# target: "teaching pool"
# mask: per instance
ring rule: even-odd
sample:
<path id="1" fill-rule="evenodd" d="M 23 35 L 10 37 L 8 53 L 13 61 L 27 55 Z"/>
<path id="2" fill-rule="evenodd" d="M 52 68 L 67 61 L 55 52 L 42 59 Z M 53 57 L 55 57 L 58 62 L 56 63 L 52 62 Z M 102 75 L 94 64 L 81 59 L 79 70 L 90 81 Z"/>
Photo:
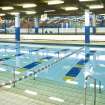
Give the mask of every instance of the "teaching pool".
<path id="1" fill-rule="evenodd" d="M 102 83 L 102 88 L 105 88 L 105 81 L 104 83 L 105 77 L 105 48 L 101 47 L 96 47 L 72 46 L 48 45 L 28 44 L 10 43 L 0 43 L 0 84 L 2 84 L 6 82 L 11 81 L 14 79 L 14 73 L 15 75 L 15 79 L 21 78 L 23 76 L 27 76 L 34 72 L 36 72 L 35 73 L 34 77 L 37 78 L 52 80 L 58 82 L 76 85 L 81 86 L 83 87 L 84 83 L 84 76 L 87 74 L 91 75 L 96 79 L 101 81 Z M 88 86 L 93 87 L 93 83 L 90 79 L 89 84 L 90 85 Z M 38 72 L 38 68 L 39 70 L 40 68 L 44 68 L 42 70 Z M 53 64 L 53 65 L 48 67 L 49 64 Z M 98 84 L 97 82 L 97 86 L 98 88 Z"/>

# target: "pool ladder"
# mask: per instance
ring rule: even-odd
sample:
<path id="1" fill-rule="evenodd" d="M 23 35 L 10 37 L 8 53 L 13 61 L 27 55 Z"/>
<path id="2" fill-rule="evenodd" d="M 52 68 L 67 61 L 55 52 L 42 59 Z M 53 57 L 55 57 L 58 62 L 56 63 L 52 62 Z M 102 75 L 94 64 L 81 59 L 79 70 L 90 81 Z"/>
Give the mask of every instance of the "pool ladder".
<path id="1" fill-rule="evenodd" d="M 89 75 L 85 78 L 84 87 L 84 105 L 88 104 L 86 103 L 87 101 L 86 96 L 87 98 L 87 83 L 88 79 L 92 79 L 94 83 L 94 100 L 93 98 L 94 104 L 92 105 L 96 105 L 96 92 L 97 88 L 96 90 L 96 84 L 97 80 L 91 76 Z M 99 84 L 99 92 L 100 94 L 102 90 L 101 89 L 101 82 L 102 81 L 98 80 Z"/>

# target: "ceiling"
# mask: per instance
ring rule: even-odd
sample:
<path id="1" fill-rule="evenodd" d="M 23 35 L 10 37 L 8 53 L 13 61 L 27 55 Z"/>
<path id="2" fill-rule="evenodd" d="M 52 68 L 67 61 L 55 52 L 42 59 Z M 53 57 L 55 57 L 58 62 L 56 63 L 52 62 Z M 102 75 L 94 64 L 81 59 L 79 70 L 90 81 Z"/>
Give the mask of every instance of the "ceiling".
<path id="1" fill-rule="evenodd" d="M 19 12 L 23 15 L 25 15 L 23 11 L 29 10 L 27 11 L 31 10 L 33 11 L 34 9 L 37 13 L 36 16 L 39 15 L 43 14 L 45 12 L 43 11 L 50 10 L 56 10 L 53 12 L 49 12 L 48 15 L 51 16 L 68 16 L 83 15 L 84 13 L 84 9 L 88 8 L 87 5 L 94 4 L 101 4 L 103 3 L 105 5 L 105 0 L 98 0 L 92 1 L 88 2 L 90 1 L 84 2 L 79 2 L 79 0 L 63 0 L 64 2 L 63 4 L 53 5 L 48 5 L 45 1 L 47 0 L 0 0 L 0 7 L 7 6 L 13 6 L 14 8 L 14 10 L 11 10 L 5 11 L 0 8 L 0 13 L 4 13 L 8 14 L 10 12 Z M 25 9 L 21 7 L 23 6 L 19 6 L 19 4 L 24 4 L 22 3 L 33 3 L 37 4 L 37 6 L 33 8 L 29 8 Z M 61 8 L 67 6 L 77 6 L 79 9 L 75 11 L 66 11 Z M 99 9 L 91 10 L 92 12 L 96 14 L 100 14 L 105 13 L 105 6 L 104 7 L 103 9 Z"/>

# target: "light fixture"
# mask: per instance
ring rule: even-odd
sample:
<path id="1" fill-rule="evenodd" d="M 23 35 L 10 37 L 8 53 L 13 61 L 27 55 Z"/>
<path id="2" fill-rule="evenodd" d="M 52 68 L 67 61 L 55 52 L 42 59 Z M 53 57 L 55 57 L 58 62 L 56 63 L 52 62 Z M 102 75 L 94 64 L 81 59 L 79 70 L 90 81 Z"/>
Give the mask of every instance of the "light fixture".
<path id="1" fill-rule="evenodd" d="M 24 8 L 30 8 L 38 6 L 37 5 L 32 3 L 28 4 L 28 3 L 20 5 Z"/>
<path id="2" fill-rule="evenodd" d="M 55 12 L 55 10 L 45 10 L 44 12 L 48 13 L 49 12 Z"/>
<path id="3" fill-rule="evenodd" d="M 2 10 L 10 10 L 14 9 L 14 7 L 10 7 L 8 6 L 6 7 L 1 7 Z"/>
<path id="4" fill-rule="evenodd" d="M 51 0 L 47 2 L 49 6 L 50 5 L 62 4 L 65 2 L 61 0 Z"/>
<path id="5" fill-rule="evenodd" d="M 78 7 L 64 7 L 63 9 L 66 11 L 73 11 L 78 10 Z"/>
<path id="6" fill-rule="evenodd" d="M 9 14 L 14 15 L 16 15 L 20 13 L 18 12 L 12 12 Z"/>
<path id="7" fill-rule="evenodd" d="M 29 15 L 32 14 L 36 14 L 36 11 L 25 11 L 25 13 Z"/>
<path id="8" fill-rule="evenodd" d="M 81 2 L 86 2 L 95 1 L 97 0 L 78 0 Z"/>
<path id="9" fill-rule="evenodd" d="M 5 14 L 3 13 L 1 13 L 0 16 L 5 16 Z"/>
<path id="10" fill-rule="evenodd" d="M 90 5 L 88 6 L 90 10 L 91 9 L 100 9 L 104 8 L 104 5 L 102 4 L 100 5 Z"/>
<path id="11" fill-rule="evenodd" d="M 105 14 L 100 14 L 98 15 L 103 15 L 104 17 Z"/>

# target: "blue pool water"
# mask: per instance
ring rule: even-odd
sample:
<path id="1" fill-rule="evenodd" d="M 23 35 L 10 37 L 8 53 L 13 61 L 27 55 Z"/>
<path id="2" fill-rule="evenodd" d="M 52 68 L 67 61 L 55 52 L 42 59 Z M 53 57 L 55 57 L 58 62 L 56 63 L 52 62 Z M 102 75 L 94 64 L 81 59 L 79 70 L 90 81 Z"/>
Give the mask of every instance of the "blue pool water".
<path id="1" fill-rule="evenodd" d="M 104 83 L 105 77 L 105 48 L 97 47 L 83 47 L 79 53 L 75 53 L 82 47 L 80 46 L 67 46 L 47 45 L 41 45 L 29 44 L 9 43 L 0 43 L 0 83 L 5 82 L 3 81 L 11 80 L 12 78 L 13 71 L 15 70 L 15 72 L 18 79 L 19 76 L 26 75 L 34 70 L 39 69 L 37 68 L 43 67 L 48 64 L 50 64 L 56 60 L 66 56 L 66 55 L 71 54 L 71 55 L 60 61 L 51 67 L 47 68 L 46 69 L 42 71 L 37 73 L 35 76 L 38 77 L 56 81 L 63 83 L 71 84 L 76 85 L 83 86 L 84 82 L 84 76 L 89 74 L 90 75 L 91 75 L 98 80 L 100 80 L 102 83 L 102 88 L 105 88 L 105 81 Z M 92 85 L 93 83 L 91 80 L 89 84 L 91 88 Z"/>

